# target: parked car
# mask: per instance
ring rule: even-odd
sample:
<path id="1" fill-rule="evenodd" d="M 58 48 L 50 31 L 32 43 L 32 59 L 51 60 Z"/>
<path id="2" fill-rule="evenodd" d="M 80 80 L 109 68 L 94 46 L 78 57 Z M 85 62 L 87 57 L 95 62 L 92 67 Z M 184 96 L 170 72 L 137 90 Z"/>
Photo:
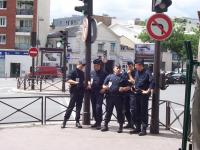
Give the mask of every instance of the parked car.
<path id="1" fill-rule="evenodd" d="M 60 69 L 56 67 L 52 66 L 39 66 L 37 67 L 36 68 L 34 73 L 34 77 L 46 77 L 44 78 L 54 77 L 52 78 L 62 77 L 62 73 Z M 30 73 L 29 72 L 28 77 L 32 77 L 32 73 Z"/>
<path id="2" fill-rule="evenodd" d="M 186 76 L 184 74 L 180 73 L 175 73 L 170 76 L 168 76 L 167 80 L 168 84 L 185 84 L 186 82 Z"/>

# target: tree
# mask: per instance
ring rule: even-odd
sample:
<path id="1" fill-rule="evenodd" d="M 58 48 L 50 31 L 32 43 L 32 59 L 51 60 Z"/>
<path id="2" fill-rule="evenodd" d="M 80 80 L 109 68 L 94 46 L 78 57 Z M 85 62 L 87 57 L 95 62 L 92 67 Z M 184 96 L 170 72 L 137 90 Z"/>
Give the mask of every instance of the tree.
<path id="1" fill-rule="evenodd" d="M 199 115 L 200 117 L 200 67 L 198 67 L 197 72 L 197 82 L 195 90 L 193 97 L 193 101 L 192 114 L 192 120 L 193 136 L 193 141 L 192 139 L 193 145 L 193 149 L 196 150 L 200 150 L 200 122 Z M 199 63 L 200 61 L 200 41 L 199 39 L 199 43 L 198 54 L 199 52 L 198 58 Z"/>

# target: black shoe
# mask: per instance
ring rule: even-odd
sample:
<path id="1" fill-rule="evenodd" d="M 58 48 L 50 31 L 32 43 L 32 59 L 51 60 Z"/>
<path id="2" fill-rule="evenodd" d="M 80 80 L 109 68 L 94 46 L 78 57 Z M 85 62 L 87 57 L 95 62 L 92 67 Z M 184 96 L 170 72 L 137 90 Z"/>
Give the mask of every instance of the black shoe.
<path id="1" fill-rule="evenodd" d="M 108 126 L 105 125 L 101 130 L 103 132 L 108 131 Z"/>
<path id="2" fill-rule="evenodd" d="M 117 133 L 122 133 L 123 131 L 123 125 L 120 125 L 118 130 Z"/>
<path id="3" fill-rule="evenodd" d="M 123 127 L 125 129 L 132 128 L 131 124 L 128 123 L 128 124 Z"/>
<path id="4" fill-rule="evenodd" d="M 137 135 L 141 136 L 145 136 L 147 134 L 146 131 L 147 130 L 144 130 L 142 131 Z"/>
<path id="5" fill-rule="evenodd" d="M 131 134 L 137 134 L 141 132 L 141 130 L 139 129 L 134 129 L 129 132 Z"/>
<path id="6" fill-rule="evenodd" d="M 91 128 L 96 128 L 97 127 L 97 123 L 96 123 L 92 125 L 91 124 Z"/>
<path id="7" fill-rule="evenodd" d="M 61 126 L 62 129 L 66 127 L 66 121 L 63 121 L 62 125 Z"/>
<path id="8" fill-rule="evenodd" d="M 101 128 L 101 125 L 97 125 L 96 128 L 98 130 L 102 129 Z"/>
<path id="9" fill-rule="evenodd" d="M 76 122 L 76 127 L 78 128 L 82 128 L 81 124 L 78 122 Z"/>

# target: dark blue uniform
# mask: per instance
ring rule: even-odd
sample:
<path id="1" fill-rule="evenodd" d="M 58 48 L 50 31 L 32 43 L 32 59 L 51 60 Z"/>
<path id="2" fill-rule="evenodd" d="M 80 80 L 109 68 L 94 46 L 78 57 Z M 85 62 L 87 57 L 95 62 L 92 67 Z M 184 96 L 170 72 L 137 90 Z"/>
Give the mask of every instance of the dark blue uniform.
<path id="1" fill-rule="evenodd" d="M 132 127 L 134 127 L 135 117 L 134 110 L 135 112 L 135 107 L 134 103 L 135 99 L 134 92 L 129 91 L 125 93 L 123 97 L 124 105 L 124 114 L 128 122 L 128 125 Z M 134 85 L 132 83 L 128 82 L 129 78 L 128 73 L 125 73 L 127 83 L 126 86 L 128 86 L 133 87 Z M 132 78 L 134 79 L 135 77 L 135 71 L 134 69 L 131 73 Z"/>
<path id="2" fill-rule="evenodd" d="M 142 94 L 142 90 L 154 89 L 153 88 L 153 81 L 151 73 L 147 70 L 143 69 L 145 70 L 140 71 L 136 71 L 135 76 L 135 100 L 133 104 L 130 105 L 134 107 L 132 108 L 135 109 L 135 117 L 136 129 L 144 131 L 146 131 L 147 125 L 148 127 L 148 102 L 150 94 Z"/>
<path id="3" fill-rule="evenodd" d="M 72 71 L 68 77 L 68 79 L 69 79 L 79 82 L 77 85 L 70 85 L 70 90 L 69 88 L 70 94 L 70 101 L 64 117 L 64 121 L 66 125 L 66 122 L 70 117 L 74 107 L 75 107 L 75 103 L 76 105 L 76 119 L 75 117 L 76 122 L 79 122 L 80 117 L 80 113 L 82 106 L 83 99 L 84 95 L 84 72 L 76 68 L 76 70 Z"/>
<path id="4" fill-rule="evenodd" d="M 104 94 L 100 93 L 100 91 L 102 88 L 102 86 L 106 77 L 106 73 L 104 71 L 100 70 L 98 71 L 92 71 L 91 74 L 91 82 L 92 80 L 91 87 L 91 100 L 93 112 L 93 116 L 96 122 L 96 124 L 97 126 L 101 124 L 102 120 L 102 106 L 103 102 Z"/>
<path id="5" fill-rule="evenodd" d="M 119 88 L 123 82 L 122 74 L 117 75 L 113 74 L 107 76 L 104 82 L 104 85 L 108 85 L 109 87 L 109 89 L 106 101 L 106 110 L 105 121 L 105 125 L 109 125 L 108 124 L 111 118 L 114 106 L 115 106 L 117 113 L 117 119 L 120 125 L 121 126 L 122 126 L 124 121 L 123 112 L 123 101 L 121 93 L 119 92 Z"/>

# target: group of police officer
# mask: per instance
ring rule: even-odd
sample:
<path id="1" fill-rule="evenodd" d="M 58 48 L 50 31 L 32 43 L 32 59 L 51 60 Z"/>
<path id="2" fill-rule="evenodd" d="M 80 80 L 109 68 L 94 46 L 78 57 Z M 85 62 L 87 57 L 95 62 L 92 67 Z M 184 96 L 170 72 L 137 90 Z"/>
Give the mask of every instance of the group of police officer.
<path id="1" fill-rule="evenodd" d="M 69 76 L 67 81 L 70 86 L 70 102 L 65 114 L 63 122 L 61 128 L 65 128 L 67 122 L 71 114 L 73 109 L 76 105 L 76 128 L 82 128 L 82 127 L 79 121 L 80 119 L 80 113 L 82 106 L 83 99 L 85 90 L 90 90 L 91 96 L 91 100 L 93 116 L 95 123 L 91 127 L 104 132 L 109 130 L 108 125 L 111 119 L 113 112 L 113 108 L 115 107 L 117 114 L 117 120 L 119 124 L 119 128 L 117 132 L 120 133 L 123 131 L 123 128 L 131 128 L 130 134 L 139 134 L 139 136 L 146 135 L 146 131 L 148 124 L 148 100 L 152 90 L 154 86 L 153 81 L 152 75 L 150 71 L 145 69 L 143 60 L 139 60 L 135 61 L 135 65 L 131 62 L 127 62 L 127 71 L 122 71 L 120 64 L 115 64 L 113 68 L 113 73 L 108 75 L 106 72 L 104 72 L 101 66 L 102 62 L 100 59 L 96 59 L 93 61 L 94 67 L 94 71 L 91 72 L 91 79 L 88 83 L 88 87 L 84 87 L 84 68 L 86 64 L 85 61 L 80 61 L 75 70 L 71 72 Z M 102 107 L 104 98 L 106 98 L 106 112 L 103 127 L 101 126 L 103 118 Z M 123 127 L 125 116 L 127 120 L 127 125 Z"/>

